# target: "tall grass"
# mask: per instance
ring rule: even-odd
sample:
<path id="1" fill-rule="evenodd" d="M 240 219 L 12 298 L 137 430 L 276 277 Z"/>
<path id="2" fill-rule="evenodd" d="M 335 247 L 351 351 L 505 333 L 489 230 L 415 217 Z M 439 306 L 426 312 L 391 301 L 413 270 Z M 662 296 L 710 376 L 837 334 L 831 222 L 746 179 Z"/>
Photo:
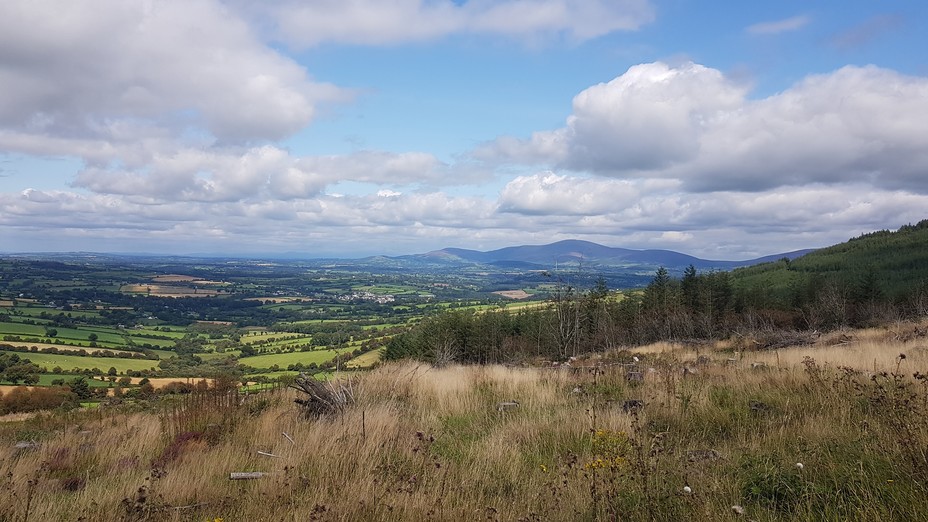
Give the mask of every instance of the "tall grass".
<path id="1" fill-rule="evenodd" d="M 261 394 L 244 402 L 192 399 L 177 409 L 42 416 L 0 424 L 0 521 L 43 520 L 580 520 L 732 520 L 740 517 L 731 506 L 743 506 L 745 520 L 918 520 L 928 518 L 928 386 L 928 340 L 907 334 L 907 324 L 891 328 L 837 333 L 802 347 L 734 355 L 733 344 L 700 347 L 699 354 L 710 358 L 696 365 L 697 350 L 669 344 L 636 351 L 643 382 L 627 382 L 625 372 L 632 353 L 622 352 L 576 361 L 573 369 L 448 366 L 440 369 L 411 363 L 386 364 L 352 382 L 356 401 L 342 414 L 309 420 L 301 414 L 292 389 Z M 259 480 L 231 481 L 229 472 L 266 472 Z M 36 440 L 38 449 L 14 449 L 16 440 Z M 499 411 L 498 402 L 517 401 L 520 407 Z M 644 401 L 644 409 L 623 408 L 630 399 Z"/>

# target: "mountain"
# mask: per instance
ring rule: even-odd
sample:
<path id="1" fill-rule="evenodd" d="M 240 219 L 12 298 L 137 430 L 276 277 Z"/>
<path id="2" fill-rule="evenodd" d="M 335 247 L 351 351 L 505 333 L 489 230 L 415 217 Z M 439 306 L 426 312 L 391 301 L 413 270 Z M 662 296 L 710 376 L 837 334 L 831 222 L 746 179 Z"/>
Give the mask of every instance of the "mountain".
<path id="1" fill-rule="evenodd" d="M 528 245 L 508 247 L 485 252 L 458 248 L 447 248 L 413 256 L 400 256 L 406 259 L 435 263 L 456 264 L 474 264 L 542 269 L 558 267 L 587 267 L 594 268 L 649 269 L 663 266 L 673 271 L 681 270 L 690 265 L 700 269 L 729 269 L 786 258 L 794 259 L 813 250 L 805 250 L 783 253 L 745 261 L 708 260 L 669 250 L 639 250 L 610 247 L 591 242 L 578 240 L 566 240 L 544 245 Z"/>

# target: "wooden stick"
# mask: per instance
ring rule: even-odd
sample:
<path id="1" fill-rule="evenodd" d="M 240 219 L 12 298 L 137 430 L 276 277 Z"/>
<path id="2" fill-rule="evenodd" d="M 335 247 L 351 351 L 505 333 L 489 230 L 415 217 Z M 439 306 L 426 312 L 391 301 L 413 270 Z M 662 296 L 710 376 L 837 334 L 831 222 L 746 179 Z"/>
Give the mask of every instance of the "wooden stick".
<path id="1" fill-rule="evenodd" d="M 264 477 L 268 473 L 260 472 L 231 472 L 229 478 L 231 480 L 245 480 L 258 479 Z"/>

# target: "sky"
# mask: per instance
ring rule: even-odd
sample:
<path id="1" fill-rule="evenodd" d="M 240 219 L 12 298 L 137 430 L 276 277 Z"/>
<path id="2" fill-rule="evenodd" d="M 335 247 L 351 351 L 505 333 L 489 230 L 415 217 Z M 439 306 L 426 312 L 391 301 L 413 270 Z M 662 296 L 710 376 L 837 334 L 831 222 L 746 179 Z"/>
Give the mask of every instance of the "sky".
<path id="1" fill-rule="evenodd" d="M 91 252 L 331 257 L 414 254 L 452 246 L 482 250 L 579 238 L 614 247 L 673 250 L 710 259 L 738 260 L 834 244 L 873 230 L 893 229 L 928 217 L 928 2 L 853 0 L 755 2 L 676 0 L 6 0 L 0 3 L 0 252 Z"/>

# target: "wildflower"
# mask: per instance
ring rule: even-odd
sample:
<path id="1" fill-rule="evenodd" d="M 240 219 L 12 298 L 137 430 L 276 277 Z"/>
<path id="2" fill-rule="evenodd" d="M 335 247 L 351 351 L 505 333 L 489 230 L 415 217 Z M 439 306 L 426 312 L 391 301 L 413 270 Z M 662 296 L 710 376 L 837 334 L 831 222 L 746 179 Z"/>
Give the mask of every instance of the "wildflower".
<path id="1" fill-rule="evenodd" d="M 683 491 L 686 494 L 691 494 L 692 492 L 692 490 L 690 486 L 684 486 Z"/>
<path id="2" fill-rule="evenodd" d="M 548 469 L 546 465 L 542 464 L 541 463 L 540 468 L 543 473 L 547 473 L 548 471 Z"/>
<path id="3" fill-rule="evenodd" d="M 795 465 L 798 470 L 802 471 L 804 468 L 804 467 L 803 463 L 799 462 L 798 461 Z"/>

